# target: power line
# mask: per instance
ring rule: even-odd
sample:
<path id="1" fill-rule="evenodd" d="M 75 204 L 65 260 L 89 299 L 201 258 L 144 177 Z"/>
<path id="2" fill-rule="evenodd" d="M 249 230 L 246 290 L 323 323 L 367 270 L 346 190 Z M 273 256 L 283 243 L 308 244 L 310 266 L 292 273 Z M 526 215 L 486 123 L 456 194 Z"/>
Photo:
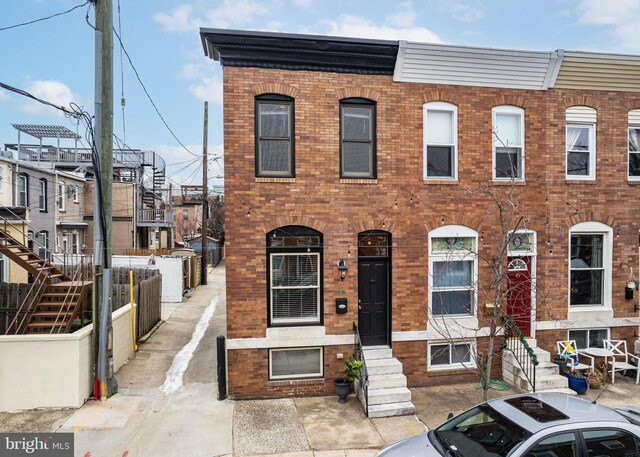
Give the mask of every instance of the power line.
<path id="1" fill-rule="evenodd" d="M 52 107 L 61 111 L 66 114 L 75 118 L 81 117 L 81 115 L 78 111 L 74 110 L 70 110 L 60 105 L 55 105 L 55 104 L 37 97 L 34 95 L 26 91 L 12 86 L 4 83 L 0 82 L 0 88 L 10 91 L 34 100 L 42 104 Z"/>
<path id="2" fill-rule="evenodd" d="M 10 26 L 0 27 L 0 31 L 3 31 L 20 27 L 29 25 L 47 20 L 60 16 L 67 14 L 79 8 L 81 8 L 90 3 L 90 0 L 88 0 L 83 3 L 75 6 L 68 10 L 48 16 L 22 23 L 16 24 Z"/>
<path id="3" fill-rule="evenodd" d="M 133 63 L 133 62 L 118 33 L 114 27 L 113 31 L 119 42 L 122 50 L 128 61 L 135 75 L 145 94 L 149 100 L 153 107 L 155 111 L 167 129 L 182 148 L 186 150 L 190 154 L 195 157 L 201 158 L 201 156 L 194 153 L 187 148 L 170 127 L 163 116 L 160 112 L 156 104 L 147 89 L 140 76 L 138 71 Z"/>
<path id="4" fill-rule="evenodd" d="M 123 143 L 127 144 L 126 143 L 126 133 L 125 110 L 125 106 L 124 83 L 123 60 L 123 47 L 121 43 L 120 50 L 120 65 L 121 87 L 121 103 L 122 117 L 123 139 Z M 121 20 L 121 13 L 120 0 L 117 1 L 118 25 L 119 34 L 122 35 Z"/>

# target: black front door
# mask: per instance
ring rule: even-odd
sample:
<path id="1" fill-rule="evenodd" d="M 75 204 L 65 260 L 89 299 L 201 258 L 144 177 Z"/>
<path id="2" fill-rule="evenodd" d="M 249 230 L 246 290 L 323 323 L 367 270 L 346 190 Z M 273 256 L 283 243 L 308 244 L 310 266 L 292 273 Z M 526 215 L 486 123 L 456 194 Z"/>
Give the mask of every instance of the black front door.
<path id="1" fill-rule="evenodd" d="M 388 345 L 388 273 L 389 267 L 388 258 L 380 259 L 359 259 L 358 267 L 359 330 L 363 345 Z"/>

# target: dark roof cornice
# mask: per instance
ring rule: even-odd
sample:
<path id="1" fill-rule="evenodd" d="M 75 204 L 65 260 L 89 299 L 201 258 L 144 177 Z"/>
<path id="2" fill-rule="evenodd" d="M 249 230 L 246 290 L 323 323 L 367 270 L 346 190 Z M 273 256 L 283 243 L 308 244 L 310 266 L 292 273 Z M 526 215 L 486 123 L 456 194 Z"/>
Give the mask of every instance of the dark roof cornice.
<path id="1" fill-rule="evenodd" d="M 393 75 L 399 45 L 397 41 L 393 41 L 280 33 L 244 31 L 200 28 L 200 33 L 205 55 L 220 62 L 222 66 L 271 68 L 276 69 L 321 71 L 347 73 Z"/>

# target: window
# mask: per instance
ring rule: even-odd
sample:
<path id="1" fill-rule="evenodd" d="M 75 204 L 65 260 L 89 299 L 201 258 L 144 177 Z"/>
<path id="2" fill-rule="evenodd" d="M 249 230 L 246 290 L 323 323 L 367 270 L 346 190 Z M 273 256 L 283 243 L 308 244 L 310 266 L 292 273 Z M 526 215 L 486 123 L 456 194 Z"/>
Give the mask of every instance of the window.
<path id="1" fill-rule="evenodd" d="M 424 155 L 424 179 L 457 179 L 457 107 L 453 104 L 442 102 L 433 102 L 424 104 L 424 142 L 425 146 Z"/>
<path id="2" fill-rule="evenodd" d="M 79 203 L 79 190 L 77 185 L 71 185 L 70 188 L 70 192 L 72 199 L 73 202 L 75 203 Z"/>
<path id="3" fill-rule="evenodd" d="M 17 206 L 21 207 L 25 207 L 29 206 L 28 195 L 28 176 L 24 174 L 20 174 L 18 177 L 17 188 L 18 186 L 18 197 Z"/>
<path id="4" fill-rule="evenodd" d="M 274 230 L 267 235 L 269 324 L 275 325 L 318 324 L 322 319 L 321 305 L 322 301 L 322 268 L 322 235 L 314 230 L 305 227 L 295 226 L 288 226 Z"/>
<path id="5" fill-rule="evenodd" d="M 46 212 L 47 210 L 47 180 L 45 179 L 40 179 L 39 182 L 39 207 L 40 211 Z"/>
<path id="6" fill-rule="evenodd" d="M 611 275 L 612 229 L 604 224 L 596 222 L 587 222 L 573 226 L 570 232 L 569 287 L 569 300 L 570 306 L 602 306 L 611 307 Z"/>
<path id="7" fill-rule="evenodd" d="M 640 109 L 635 109 L 628 112 L 628 158 L 628 180 L 640 180 Z"/>
<path id="8" fill-rule="evenodd" d="M 512 106 L 499 106 L 492 109 L 493 123 L 492 135 L 493 141 L 493 178 L 496 180 L 514 180 L 519 181 L 524 180 L 524 110 L 520 108 Z"/>
<path id="9" fill-rule="evenodd" d="M 597 112 L 592 108 L 580 106 L 571 107 L 566 110 L 566 179 L 595 179 L 595 156 L 596 152 L 595 147 L 595 126 L 597 118 Z"/>
<path id="10" fill-rule="evenodd" d="M 72 232 L 72 254 L 79 254 L 79 236 L 78 232 L 73 231 L 75 232 Z"/>
<path id="11" fill-rule="evenodd" d="M 429 344 L 429 368 L 443 368 L 450 369 L 476 367 L 474 358 L 475 352 L 475 344 L 470 342 L 460 342 L 448 344 Z"/>
<path id="12" fill-rule="evenodd" d="M 49 255 L 48 254 L 48 231 L 41 231 L 36 235 L 35 244 L 35 248 L 37 253 L 41 258 L 48 259 Z"/>
<path id="13" fill-rule="evenodd" d="M 59 181 L 58 184 L 58 209 L 61 211 L 65 211 L 66 203 L 65 187 L 65 183 L 63 181 Z"/>
<path id="14" fill-rule="evenodd" d="M 3 254 L 0 254 L 0 283 L 4 283 L 9 281 L 7 271 L 8 262 Z"/>
<path id="15" fill-rule="evenodd" d="M 636 438 L 630 433 L 626 431 L 614 429 L 593 429 L 591 430 L 582 430 L 581 433 L 586 445 L 587 455 L 592 456 L 618 456 L 622 457 L 629 456 L 638 456 L 638 451 Z"/>
<path id="16" fill-rule="evenodd" d="M 628 141 L 629 145 L 628 172 L 629 179 L 636 180 L 640 179 L 640 126 L 635 126 L 633 127 L 629 127 L 629 137 Z"/>
<path id="17" fill-rule="evenodd" d="M 294 349 L 269 349 L 269 379 L 275 380 L 280 379 L 288 379 L 311 378 L 323 377 L 323 348 L 296 348 Z"/>
<path id="18" fill-rule="evenodd" d="M 183 220 L 187 221 L 189 218 L 189 211 L 187 210 L 183 210 Z"/>
<path id="19" fill-rule="evenodd" d="M 68 246 L 68 232 L 66 231 L 63 232 L 62 241 L 62 252 L 66 254 L 69 251 Z"/>
<path id="20" fill-rule="evenodd" d="M 581 350 L 591 347 L 595 347 L 604 348 L 604 340 L 609 339 L 609 329 L 605 328 L 600 328 L 598 329 L 591 329 L 569 330 L 568 335 L 568 340 L 575 340 L 577 348 Z"/>
<path id="21" fill-rule="evenodd" d="M 255 104 L 255 127 L 256 149 L 255 170 L 256 176 L 294 177 L 294 102 L 292 98 L 280 95 L 270 94 L 256 97 Z"/>
<path id="22" fill-rule="evenodd" d="M 477 238 L 476 232 L 466 227 L 460 226 L 445 226 L 432 231 L 429 238 L 430 251 L 429 262 L 430 273 L 429 277 L 430 307 L 431 314 L 435 316 L 462 316 L 475 314 L 475 306 L 477 267 L 477 258 L 475 253 Z"/>
<path id="23" fill-rule="evenodd" d="M 374 102 L 364 99 L 347 99 L 340 102 L 340 124 L 341 154 L 340 162 L 341 170 L 340 177 L 345 178 L 376 178 L 376 124 L 375 119 L 376 115 Z"/>
<path id="24" fill-rule="evenodd" d="M 540 441 L 536 444 L 526 453 L 526 457 L 556 456 L 557 457 L 578 457 L 578 444 L 574 432 L 568 432 L 550 436 Z"/>

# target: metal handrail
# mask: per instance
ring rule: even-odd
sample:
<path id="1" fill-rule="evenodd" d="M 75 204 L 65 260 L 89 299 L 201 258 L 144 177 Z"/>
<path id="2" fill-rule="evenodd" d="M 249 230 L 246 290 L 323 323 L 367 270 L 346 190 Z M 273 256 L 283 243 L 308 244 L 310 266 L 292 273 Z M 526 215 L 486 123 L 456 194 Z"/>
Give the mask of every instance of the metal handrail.
<path id="1" fill-rule="evenodd" d="M 361 374 L 360 379 L 360 385 L 362 386 L 364 401 L 365 414 L 368 418 L 368 408 L 369 404 L 368 397 L 368 387 L 369 385 L 368 372 L 365 359 L 364 352 L 357 324 L 353 321 L 353 328 L 355 339 L 356 351 L 355 358 L 363 363 L 360 370 Z"/>
<path id="2" fill-rule="evenodd" d="M 50 333 L 52 334 L 54 330 L 58 324 L 58 321 L 64 309 L 67 307 L 70 296 L 75 295 L 80 287 L 80 284 L 82 280 L 83 267 L 83 263 L 79 262 L 71 280 L 71 284 L 62 302 L 52 326 Z M 62 326 L 58 329 L 57 333 L 61 333 Z"/>
<path id="3" fill-rule="evenodd" d="M 505 327 L 503 349 L 511 352 L 521 369 L 525 377 L 531 386 L 533 393 L 536 389 L 536 368 L 539 362 L 535 353 L 529 345 L 517 324 L 509 315 L 502 315 L 503 321 Z"/>
<path id="4" fill-rule="evenodd" d="M 16 322 L 21 314 L 23 315 L 22 319 L 16 327 L 14 335 L 20 334 L 28 317 L 37 304 L 38 298 L 41 295 L 43 287 L 47 287 L 43 277 L 40 281 L 41 276 L 44 276 L 44 267 L 38 273 L 16 313 L 13 319 L 7 327 L 5 331 L 5 335 L 11 334 L 10 330 Z M 22 311 L 26 304 L 28 308 L 24 311 Z M 32 295 L 32 293 L 37 285 L 37 289 Z M 31 300 L 28 305 L 29 297 L 31 297 Z"/>

